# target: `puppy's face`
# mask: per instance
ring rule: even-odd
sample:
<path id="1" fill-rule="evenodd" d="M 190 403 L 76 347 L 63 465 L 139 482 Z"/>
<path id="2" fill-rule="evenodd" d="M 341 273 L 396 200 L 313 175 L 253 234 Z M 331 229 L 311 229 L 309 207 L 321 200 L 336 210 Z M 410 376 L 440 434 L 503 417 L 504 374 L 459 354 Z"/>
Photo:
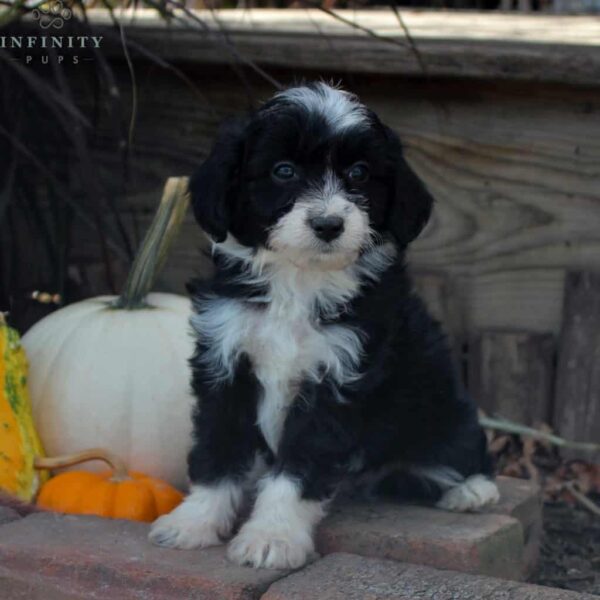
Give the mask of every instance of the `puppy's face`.
<path id="1" fill-rule="evenodd" d="M 222 131 L 211 155 L 191 181 L 191 188 L 196 216 L 206 231 L 218 242 L 231 233 L 241 244 L 254 248 L 264 248 L 297 265 L 331 269 L 341 268 L 351 263 L 366 249 L 391 233 L 403 246 L 418 233 L 427 220 L 431 206 L 431 198 L 403 159 L 400 143 L 393 133 L 351 95 L 322 84 L 289 89 L 277 95 L 247 122 L 237 123 Z"/>

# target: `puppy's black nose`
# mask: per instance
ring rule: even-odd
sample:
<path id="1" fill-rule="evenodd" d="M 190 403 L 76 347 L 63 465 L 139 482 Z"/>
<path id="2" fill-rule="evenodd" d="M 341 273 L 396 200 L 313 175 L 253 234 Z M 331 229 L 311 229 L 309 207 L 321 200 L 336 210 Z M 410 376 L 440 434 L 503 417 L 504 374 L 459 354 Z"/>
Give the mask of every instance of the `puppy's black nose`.
<path id="1" fill-rule="evenodd" d="M 315 217 L 310 220 L 310 224 L 314 231 L 316 236 L 320 239 L 328 242 L 333 240 L 340 236 L 344 229 L 344 221 L 342 217 L 336 216 L 328 216 L 324 217 Z"/>

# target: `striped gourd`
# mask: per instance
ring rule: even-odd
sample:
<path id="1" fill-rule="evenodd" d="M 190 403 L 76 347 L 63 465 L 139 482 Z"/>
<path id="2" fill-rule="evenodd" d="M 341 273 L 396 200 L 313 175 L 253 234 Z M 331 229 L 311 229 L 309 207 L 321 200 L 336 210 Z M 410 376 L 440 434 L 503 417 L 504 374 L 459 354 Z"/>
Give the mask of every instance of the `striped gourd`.
<path id="1" fill-rule="evenodd" d="M 34 458 L 43 454 L 41 443 L 34 427 L 27 385 L 27 360 L 18 333 L 7 325 L 1 312 L 0 315 L 0 490 L 6 491 L 24 500 L 32 500 L 46 475 L 34 469 Z"/>

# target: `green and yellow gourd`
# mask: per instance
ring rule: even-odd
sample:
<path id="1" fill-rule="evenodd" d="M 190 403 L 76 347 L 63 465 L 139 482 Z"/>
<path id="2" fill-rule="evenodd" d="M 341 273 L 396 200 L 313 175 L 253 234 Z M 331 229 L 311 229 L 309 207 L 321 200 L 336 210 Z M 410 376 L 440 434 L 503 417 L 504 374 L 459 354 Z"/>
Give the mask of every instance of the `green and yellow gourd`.
<path id="1" fill-rule="evenodd" d="M 31 500 L 36 494 L 41 484 L 47 477 L 47 473 L 38 471 L 34 467 L 34 459 L 44 454 L 40 440 L 34 426 L 27 386 L 28 362 L 17 331 L 9 327 L 0 312 L 0 489 L 27 501 Z"/>

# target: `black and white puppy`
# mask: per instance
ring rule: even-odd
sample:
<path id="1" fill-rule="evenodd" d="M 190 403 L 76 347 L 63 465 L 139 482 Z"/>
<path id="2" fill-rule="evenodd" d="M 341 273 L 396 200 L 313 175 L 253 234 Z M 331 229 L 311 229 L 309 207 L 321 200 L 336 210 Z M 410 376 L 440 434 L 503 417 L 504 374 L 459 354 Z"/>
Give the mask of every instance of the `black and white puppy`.
<path id="1" fill-rule="evenodd" d="M 256 499 L 250 516 L 229 545 L 228 557 L 237 563 L 270 568 L 300 567 L 313 551 L 313 530 L 324 514 L 326 505 L 344 480 L 362 477 L 389 494 L 433 502 L 445 509 L 464 511 L 480 508 L 499 499 L 485 440 L 474 408 L 455 375 L 445 337 L 412 290 L 403 259 L 406 246 L 419 234 L 430 216 L 433 199 L 404 159 L 400 139 L 352 95 L 321 83 L 281 91 L 248 119 L 231 124 L 221 132 L 210 155 L 190 182 L 195 216 L 214 241 L 215 276 L 210 283 L 195 285 L 192 324 L 199 340 L 191 363 L 198 406 L 194 416 L 194 445 L 189 456 L 190 494 L 178 508 L 154 522 L 149 538 L 162 547 L 193 548 L 219 544 L 231 534 L 245 491 L 255 482 Z"/>

